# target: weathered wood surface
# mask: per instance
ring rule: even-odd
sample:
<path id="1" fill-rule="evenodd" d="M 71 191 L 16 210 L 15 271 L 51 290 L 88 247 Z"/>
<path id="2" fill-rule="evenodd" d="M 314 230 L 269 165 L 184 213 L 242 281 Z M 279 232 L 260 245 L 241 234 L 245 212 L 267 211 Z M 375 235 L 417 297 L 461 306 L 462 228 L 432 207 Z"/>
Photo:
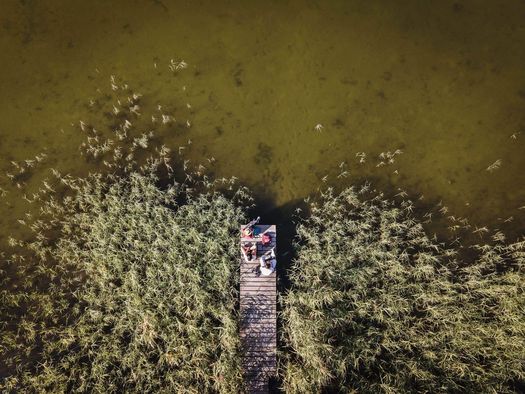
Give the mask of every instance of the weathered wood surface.
<path id="1" fill-rule="evenodd" d="M 241 253 L 240 272 L 240 312 L 241 316 L 240 331 L 240 336 L 243 349 L 243 372 L 246 389 L 246 393 L 251 394 L 268 393 L 268 382 L 270 377 L 276 374 L 276 345 L 277 341 L 276 330 L 276 272 L 268 276 L 257 276 L 255 270 L 260 263 L 258 258 L 276 246 L 276 225 L 257 225 L 261 235 L 253 238 L 241 237 L 241 243 L 248 242 L 257 242 L 257 259 L 247 263 Z M 269 234 L 271 238 L 271 244 L 264 246 L 260 243 L 263 232 Z"/>

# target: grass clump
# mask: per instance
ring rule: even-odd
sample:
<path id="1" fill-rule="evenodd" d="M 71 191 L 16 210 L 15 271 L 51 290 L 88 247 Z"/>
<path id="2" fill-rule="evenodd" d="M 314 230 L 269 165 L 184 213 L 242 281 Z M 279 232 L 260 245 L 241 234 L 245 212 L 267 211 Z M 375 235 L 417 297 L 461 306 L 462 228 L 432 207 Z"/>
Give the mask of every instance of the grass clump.
<path id="1" fill-rule="evenodd" d="M 43 218 L 35 222 L 36 239 L 29 242 L 11 241 L 19 251 L 9 258 L 9 282 L 3 282 L 0 350 L 4 361 L 4 378 L 0 388 L 7 391 L 54 392 L 236 392 L 241 384 L 238 329 L 236 312 L 238 273 L 238 227 L 245 220 L 243 212 L 233 200 L 210 188 L 199 193 L 187 193 L 180 184 L 160 189 L 154 170 L 130 173 L 123 177 L 95 175 L 76 180 L 61 178 L 72 190 L 62 201 L 51 198 L 42 206 Z"/>
<path id="2" fill-rule="evenodd" d="M 412 216 L 411 202 L 395 204 L 378 195 L 365 199 L 364 192 L 350 188 L 337 195 L 328 190 L 317 204 L 312 205 L 311 216 L 298 226 L 298 254 L 290 274 L 292 288 L 282 297 L 284 342 L 287 347 L 283 361 L 283 378 L 286 392 L 356 391 L 361 392 L 514 392 L 523 389 L 525 376 L 525 300 L 524 285 L 525 241 L 507 245 L 501 244 L 478 246 L 479 258 L 467 266 L 456 261 L 456 253 L 428 237 L 420 223 Z"/>

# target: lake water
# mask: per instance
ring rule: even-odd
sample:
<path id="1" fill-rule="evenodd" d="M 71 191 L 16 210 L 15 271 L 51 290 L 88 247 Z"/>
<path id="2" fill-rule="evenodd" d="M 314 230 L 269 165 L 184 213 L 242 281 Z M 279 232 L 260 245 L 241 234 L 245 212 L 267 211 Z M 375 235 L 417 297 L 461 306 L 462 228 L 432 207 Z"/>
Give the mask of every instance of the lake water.
<path id="1" fill-rule="evenodd" d="M 159 141 L 174 149 L 192 139 L 185 154 L 195 163 L 214 157 L 212 168 L 215 176 L 235 176 L 277 207 L 302 199 L 324 185 L 342 186 L 367 178 L 377 187 L 392 194 L 401 189 L 423 204 L 434 205 L 440 201 L 448 208 L 447 215 L 467 217 L 474 225 L 502 229 L 512 237 L 523 233 L 525 197 L 525 5 L 524 1 L 416 1 L 165 1 L 89 1 L 49 0 L 44 2 L 3 0 L 0 4 L 0 185 L 7 193 L 1 202 L 0 235 L 19 231 L 18 219 L 29 207 L 21 197 L 32 192 L 48 174 L 47 166 L 77 175 L 88 171 L 84 159 L 79 159 L 78 147 L 83 137 L 77 122 L 104 122 L 102 107 L 111 102 L 110 75 L 114 75 L 145 95 L 143 101 L 153 107 L 161 102 L 180 121 L 190 120 L 191 127 L 158 127 Z M 46 164 L 34 170 L 18 187 L 5 176 L 13 170 L 12 162 L 31 158 L 44 151 L 48 156 Z M 175 75 L 169 68 L 170 59 L 187 62 L 188 67 Z M 380 153 L 400 151 L 390 164 Z M 491 172 L 486 169 L 499 160 L 501 164 Z M 363 151 L 366 155 L 365 163 L 359 163 Z"/>

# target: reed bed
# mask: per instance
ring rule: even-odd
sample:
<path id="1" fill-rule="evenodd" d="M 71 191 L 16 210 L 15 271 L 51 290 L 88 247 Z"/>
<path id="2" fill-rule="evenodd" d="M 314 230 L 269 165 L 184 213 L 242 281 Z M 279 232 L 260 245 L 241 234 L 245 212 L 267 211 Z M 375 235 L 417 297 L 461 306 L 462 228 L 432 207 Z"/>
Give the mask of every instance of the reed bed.
<path id="1" fill-rule="evenodd" d="M 284 390 L 288 393 L 315 392 L 363 392 L 367 393 L 428 392 L 436 393 L 463 392 L 495 393 L 518 392 L 525 387 L 525 297 L 524 286 L 525 241 L 477 246 L 479 257 L 468 265 L 456 261 L 456 252 L 429 238 L 420 223 L 412 215 L 412 203 L 407 200 L 397 205 L 380 195 L 368 195 L 364 189 L 349 188 L 337 195 L 330 189 L 323 193 L 319 201 L 311 205 L 311 215 L 298 225 L 297 256 L 290 271 L 291 289 L 282 296 L 282 334 L 281 370 Z"/>
<path id="2" fill-rule="evenodd" d="M 142 172 L 132 172 L 123 177 L 95 174 L 83 179 L 61 178 L 71 191 L 62 201 L 50 197 L 42 206 L 43 217 L 35 229 L 40 235 L 30 242 L 12 240 L 12 246 L 19 250 L 10 257 L 10 280 L 4 279 L 2 295 L 0 355 L 11 373 L 0 385 L 1 390 L 16 392 L 235 392 L 241 384 L 236 306 L 238 277 L 237 256 L 237 234 L 239 226 L 245 219 L 242 209 L 229 198 L 211 188 L 193 194 L 185 191 L 181 184 L 159 189 L 156 172 L 161 162 L 157 161 Z"/>
<path id="3" fill-rule="evenodd" d="M 88 176 L 73 177 L 52 169 L 53 179 L 44 179 L 42 188 L 26 200 L 38 207 L 39 215 L 26 214 L 19 222 L 30 232 L 26 240 L 8 239 L 13 251 L 9 256 L 1 254 L 0 315 L 0 392 L 132 392 L 231 393 L 243 386 L 240 367 L 237 305 L 238 293 L 238 228 L 245 220 L 244 209 L 250 200 L 246 189 L 236 186 L 233 179 L 209 180 L 202 165 L 194 169 L 187 160 L 173 163 L 169 148 L 155 144 L 153 131 L 144 132 L 136 125 L 141 94 L 132 92 L 125 86 L 131 108 L 116 108 L 110 126 L 97 129 L 83 121 L 79 121 L 80 131 L 87 136 L 80 151 L 95 167 Z M 171 121 L 172 115 L 162 114 L 162 119 Z M 112 76 L 112 85 L 122 90 Z"/>
<path id="4" fill-rule="evenodd" d="M 93 121 L 78 121 L 77 127 L 84 137 L 80 152 L 90 166 L 90 174 L 74 176 L 51 169 L 52 177 L 44 180 L 39 191 L 25 198 L 33 209 L 18 221 L 28 230 L 24 239 L 9 238 L 10 254 L 0 256 L 0 332 L 0 392 L 76 392 L 171 392 L 192 393 L 211 392 L 228 393 L 238 391 L 242 384 L 240 367 L 237 305 L 238 295 L 238 228 L 245 220 L 244 210 L 251 201 L 246 189 L 236 185 L 235 179 L 210 180 L 203 165 L 192 164 L 182 157 L 191 140 L 175 153 L 155 139 L 155 130 L 162 127 L 180 131 L 181 127 L 190 128 L 189 119 L 183 125 L 166 106 L 156 104 L 153 110 L 150 98 L 134 91 L 117 77 L 110 76 L 112 94 L 103 97 L 106 108 L 115 99 L 112 109 L 103 109 L 100 99 L 90 101 Z M 19 182 L 17 177 L 42 158 L 42 154 L 34 159 L 16 164 L 12 182 Z M 173 71 L 185 68 L 187 63 L 172 61 Z M 176 115 L 185 116 L 184 108 Z"/>

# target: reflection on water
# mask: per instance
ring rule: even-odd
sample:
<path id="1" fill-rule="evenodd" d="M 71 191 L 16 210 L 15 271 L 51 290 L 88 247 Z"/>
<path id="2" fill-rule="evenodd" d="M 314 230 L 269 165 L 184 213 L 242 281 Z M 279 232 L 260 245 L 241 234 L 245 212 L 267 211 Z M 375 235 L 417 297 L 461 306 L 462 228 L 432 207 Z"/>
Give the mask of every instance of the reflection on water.
<path id="1" fill-rule="evenodd" d="M 344 185 L 366 177 L 381 189 L 397 193 L 399 188 L 429 204 L 443 203 L 448 215 L 469 217 L 471 222 L 520 234 L 525 217 L 525 179 L 525 6 L 524 2 L 459 1 L 426 3 L 417 1 L 392 2 L 342 1 L 239 2 L 117 1 L 74 2 L 55 0 L 43 2 L 8 0 L 0 4 L 0 96 L 0 186 L 8 192 L 2 203 L 1 234 L 18 227 L 16 220 L 27 209 L 22 195 L 30 195 L 48 174 L 36 167 L 18 188 L 4 175 L 12 169 L 11 160 L 18 161 L 46 152 L 49 166 L 77 174 L 87 170 L 78 158 L 78 146 L 82 138 L 77 122 L 103 120 L 105 108 L 111 101 L 110 75 L 116 75 L 133 85 L 153 108 L 158 102 L 170 109 L 182 124 L 189 119 L 191 127 L 167 127 L 157 130 L 160 140 L 174 149 L 192 139 L 186 156 L 197 162 L 212 157 L 215 176 L 236 176 L 279 206 L 304 197 L 324 183 Z M 170 58 L 187 61 L 189 67 L 175 77 L 168 67 Z M 486 170 L 500 159 L 499 169 Z"/>

